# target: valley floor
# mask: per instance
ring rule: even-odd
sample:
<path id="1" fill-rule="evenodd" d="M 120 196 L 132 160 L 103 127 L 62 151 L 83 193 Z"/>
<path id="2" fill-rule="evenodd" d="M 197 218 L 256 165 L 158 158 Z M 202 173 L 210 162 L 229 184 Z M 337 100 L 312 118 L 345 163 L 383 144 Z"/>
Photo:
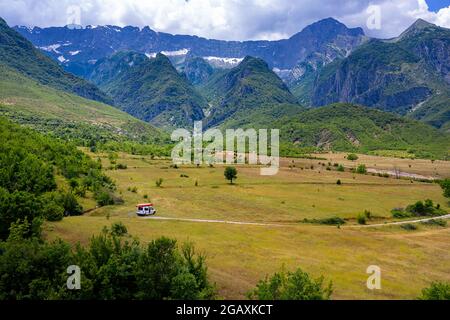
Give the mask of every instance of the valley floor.
<path id="1" fill-rule="evenodd" d="M 120 154 L 117 163 L 127 164 L 127 170 L 105 170 L 117 183 L 118 192 L 125 202 L 121 205 L 98 208 L 82 216 L 65 218 L 60 222 L 46 224 L 46 233 L 49 240 L 59 237 L 69 241 L 86 243 L 92 235 L 100 232 L 102 228 L 116 221 L 123 221 L 130 233 L 145 242 L 162 235 L 175 238 L 180 242 L 192 241 L 197 249 L 207 254 L 207 261 L 212 279 L 216 282 L 221 296 L 226 299 L 241 298 L 261 279 L 283 267 L 289 270 L 299 267 L 317 277 L 323 274 L 327 280 L 332 280 L 335 289 L 332 299 L 397 299 L 417 297 L 423 287 L 435 280 L 450 281 L 450 228 L 425 226 L 419 223 L 416 231 L 407 231 L 396 225 L 388 226 L 383 223 L 394 221 L 391 217 L 390 209 L 406 206 L 420 200 L 431 199 L 445 210 L 450 211 L 448 200 L 443 197 L 440 187 L 434 183 L 382 177 L 370 174 L 364 175 L 335 171 L 334 162 L 350 168 L 364 162 L 369 169 L 402 171 L 429 177 L 442 177 L 450 173 L 450 163 L 441 161 L 396 159 L 362 155 L 356 162 L 346 161 L 344 153 L 315 155 L 328 160 L 283 159 L 279 174 L 271 177 L 260 176 L 258 167 L 238 167 L 238 178 L 235 185 L 229 185 L 223 177 L 223 166 L 171 168 L 169 160 L 152 160 L 148 157 Z M 381 268 L 382 290 L 369 291 L 366 286 L 368 265 L 377 265 Z M 158 211 L 156 219 L 137 218 L 134 213 L 136 203 L 152 202 Z M 303 219 L 317 219 L 339 217 L 346 219 L 347 223 L 340 227 L 301 223 Z M 367 223 L 382 224 L 378 227 L 356 228 L 356 216 L 368 209 L 374 218 Z M 105 169 L 111 165 L 106 155 L 90 154 L 95 158 L 100 156 Z M 84 209 L 95 208 L 93 200 L 83 199 Z M 162 188 L 156 187 L 155 180 L 163 178 Z M 217 220 L 243 223 L 217 223 Z M 343 185 L 335 184 L 338 178 Z M 203 220 L 202 224 L 191 219 Z"/>

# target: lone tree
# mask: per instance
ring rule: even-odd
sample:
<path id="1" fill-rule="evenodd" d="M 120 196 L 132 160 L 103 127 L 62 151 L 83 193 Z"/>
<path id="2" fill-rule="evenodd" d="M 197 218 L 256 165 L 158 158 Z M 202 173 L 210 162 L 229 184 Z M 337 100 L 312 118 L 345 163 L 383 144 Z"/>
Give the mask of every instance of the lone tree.
<path id="1" fill-rule="evenodd" d="M 347 156 L 348 161 L 349 160 L 354 161 L 358 160 L 359 157 L 355 154 L 353 153 L 349 154 Z"/>
<path id="2" fill-rule="evenodd" d="M 237 169 L 234 167 L 226 167 L 224 173 L 225 178 L 230 181 L 230 184 L 233 184 L 233 179 L 237 179 Z"/>

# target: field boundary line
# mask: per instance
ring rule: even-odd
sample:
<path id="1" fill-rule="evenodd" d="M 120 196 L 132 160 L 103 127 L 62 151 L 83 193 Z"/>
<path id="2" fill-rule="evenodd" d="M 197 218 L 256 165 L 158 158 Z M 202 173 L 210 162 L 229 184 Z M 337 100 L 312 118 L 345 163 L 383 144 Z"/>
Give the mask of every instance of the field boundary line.
<path id="1" fill-rule="evenodd" d="M 446 215 L 428 218 L 419 219 L 403 221 L 391 222 L 384 223 L 378 224 L 358 225 L 345 226 L 345 228 L 352 228 L 376 227 L 385 226 L 400 225 L 412 223 L 417 223 L 426 222 L 431 220 L 442 219 L 450 219 L 450 214 Z"/>

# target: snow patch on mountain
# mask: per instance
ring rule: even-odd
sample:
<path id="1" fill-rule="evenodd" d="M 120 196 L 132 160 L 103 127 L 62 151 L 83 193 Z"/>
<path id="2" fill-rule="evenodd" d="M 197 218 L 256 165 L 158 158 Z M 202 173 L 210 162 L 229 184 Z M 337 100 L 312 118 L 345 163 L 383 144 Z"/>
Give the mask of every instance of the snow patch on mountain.
<path id="1" fill-rule="evenodd" d="M 161 51 L 161 55 L 162 54 L 166 56 L 179 56 L 186 55 L 188 54 L 190 50 L 185 48 L 183 49 L 182 49 L 174 51 Z"/>
<path id="2" fill-rule="evenodd" d="M 48 46 L 44 46 L 38 47 L 38 48 L 44 51 L 49 52 L 60 53 L 57 49 L 61 47 L 61 45 L 59 44 L 53 44 Z"/>
<path id="3" fill-rule="evenodd" d="M 232 68 L 236 66 L 243 61 L 244 58 L 239 58 L 235 57 L 229 58 L 210 56 L 206 56 L 208 57 L 203 57 L 206 61 L 212 65 L 212 66 L 220 68 Z"/>

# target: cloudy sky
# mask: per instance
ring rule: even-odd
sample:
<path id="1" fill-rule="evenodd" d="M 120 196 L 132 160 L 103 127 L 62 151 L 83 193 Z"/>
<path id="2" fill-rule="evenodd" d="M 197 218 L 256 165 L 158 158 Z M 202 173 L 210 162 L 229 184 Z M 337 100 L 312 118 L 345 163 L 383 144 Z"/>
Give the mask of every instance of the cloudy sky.
<path id="1" fill-rule="evenodd" d="M 41 26 L 39 27 L 60 26 L 73 23 L 88 25 L 150 26 L 153 30 L 179 34 L 193 34 L 209 38 L 232 40 L 267 39 L 271 40 L 289 37 L 309 24 L 323 18 L 334 17 L 351 27 L 362 26 L 369 36 L 386 38 L 396 36 L 419 17 L 438 25 L 450 28 L 450 0 L 119 0 L 0 0 L 0 17 L 4 18 L 10 25 Z"/>

